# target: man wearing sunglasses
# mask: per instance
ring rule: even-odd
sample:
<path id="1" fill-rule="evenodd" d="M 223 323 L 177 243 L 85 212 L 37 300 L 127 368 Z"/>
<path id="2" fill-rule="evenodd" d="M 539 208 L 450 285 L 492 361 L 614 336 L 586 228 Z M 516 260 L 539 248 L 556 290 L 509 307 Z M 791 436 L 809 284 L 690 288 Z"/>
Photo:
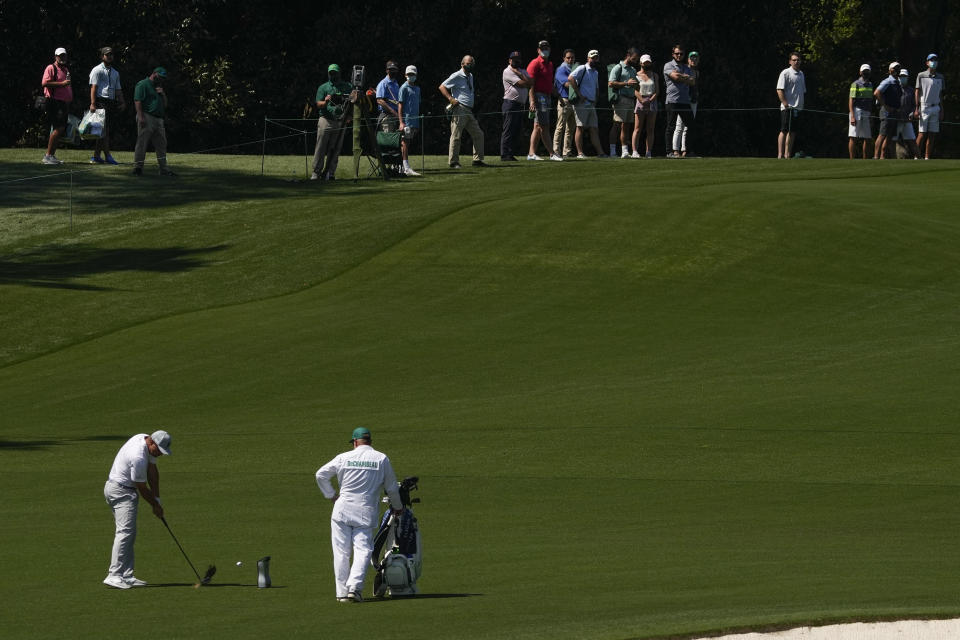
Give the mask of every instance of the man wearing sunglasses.
<path id="1" fill-rule="evenodd" d="M 664 65 L 663 72 L 666 91 L 666 112 L 667 116 L 666 135 L 667 158 L 680 158 L 681 150 L 674 145 L 674 136 L 678 116 L 687 128 L 687 137 L 688 151 L 692 146 L 694 139 L 694 125 L 691 106 L 691 88 L 695 86 L 696 82 L 693 71 L 684 61 L 685 53 L 684 48 L 677 43 L 672 50 L 672 59 Z"/>

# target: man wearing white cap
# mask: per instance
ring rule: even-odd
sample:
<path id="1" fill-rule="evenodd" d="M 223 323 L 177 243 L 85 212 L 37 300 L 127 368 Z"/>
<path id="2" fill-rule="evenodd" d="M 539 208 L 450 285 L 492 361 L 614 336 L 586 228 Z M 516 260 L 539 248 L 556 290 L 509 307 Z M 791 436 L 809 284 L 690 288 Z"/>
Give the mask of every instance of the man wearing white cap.
<path id="1" fill-rule="evenodd" d="M 54 62 L 46 67 L 42 79 L 42 86 L 46 100 L 45 107 L 51 127 L 47 150 L 41 163 L 50 165 L 63 164 L 55 156 L 58 138 L 63 134 L 67 124 L 69 107 L 73 98 L 70 71 L 67 65 L 67 51 L 62 47 L 56 49 Z"/>
<path id="2" fill-rule="evenodd" d="M 903 89 L 899 79 L 899 74 L 901 67 L 900 62 L 891 62 L 888 67 L 888 76 L 877 87 L 874 92 L 874 96 L 877 100 L 881 110 L 882 117 L 879 134 L 876 143 L 875 158 L 883 159 L 887 157 L 887 151 L 889 140 L 896 140 L 902 99 Z"/>
<path id="3" fill-rule="evenodd" d="M 939 60 L 937 54 L 932 53 L 927 56 L 926 63 L 927 69 L 917 75 L 915 90 L 915 114 L 919 121 L 919 128 L 920 134 L 917 141 L 919 148 L 924 152 L 924 159 L 929 159 L 932 155 L 936 136 L 939 132 L 939 124 L 945 117 L 941 101 L 941 97 L 944 87 L 943 75 L 937 73 Z"/>
<path id="4" fill-rule="evenodd" d="M 398 127 L 403 135 L 401 139 L 402 159 L 405 175 L 410 176 L 419 176 L 420 174 L 413 170 L 409 163 L 409 144 L 416 136 L 420 127 L 419 113 L 420 97 L 420 87 L 416 85 L 418 74 L 417 67 L 410 65 L 405 68 L 406 82 L 400 87 L 398 99 Z"/>
<path id="5" fill-rule="evenodd" d="M 869 64 L 861 64 L 859 76 L 850 86 L 848 104 L 849 111 L 848 148 L 850 160 L 855 159 L 858 140 L 862 141 L 862 158 L 866 159 L 870 157 L 867 152 L 868 143 L 872 140 L 872 133 L 870 120 L 873 101 L 873 85 L 870 79 L 871 73 L 871 68 Z"/>
<path id="6" fill-rule="evenodd" d="M 569 75 L 568 80 L 570 87 L 578 97 L 574 105 L 576 126 L 575 143 L 577 150 L 577 159 L 586 159 L 584 134 L 589 136 L 598 158 L 610 157 L 604 153 L 600 142 L 596 109 L 596 104 L 599 88 L 598 69 L 600 68 L 599 51 L 594 49 L 588 52 L 587 57 L 588 62 L 575 70 Z"/>
<path id="7" fill-rule="evenodd" d="M 370 446 L 372 440 L 370 431 L 362 426 L 353 430 L 351 438 L 352 450 L 338 455 L 315 473 L 317 484 L 325 497 L 334 503 L 331 518 L 331 533 L 337 598 L 338 602 L 362 602 L 362 591 L 373 548 L 375 526 L 378 520 L 380 496 L 386 491 L 394 513 L 402 513 L 403 507 L 400 497 L 396 477 L 388 457 Z M 331 480 L 336 475 L 339 492 L 332 487 Z"/>
<path id="8" fill-rule="evenodd" d="M 142 433 L 131 437 L 120 449 L 115 458 L 104 487 L 104 498 L 113 511 L 116 525 L 110 565 L 104 584 L 119 589 L 143 586 L 148 584 L 134 576 L 134 544 L 136 536 L 139 495 L 151 504 L 153 512 L 160 519 L 164 514 L 159 495 L 159 475 L 156 465 L 156 459 L 162 455 L 170 455 L 171 437 L 165 430 L 158 430 L 149 435 Z"/>
<path id="9" fill-rule="evenodd" d="M 910 157 L 914 159 L 920 159 L 920 154 L 912 121 L 915 119 L 915 99 L 914 92 L 910 91 L 909 76 L 909 71 L 904 68 L 900 68 L 899 79 L 904 90 L 902 98 L 900 120 L 898 124 L 898 137 L 903 143 Z"/>

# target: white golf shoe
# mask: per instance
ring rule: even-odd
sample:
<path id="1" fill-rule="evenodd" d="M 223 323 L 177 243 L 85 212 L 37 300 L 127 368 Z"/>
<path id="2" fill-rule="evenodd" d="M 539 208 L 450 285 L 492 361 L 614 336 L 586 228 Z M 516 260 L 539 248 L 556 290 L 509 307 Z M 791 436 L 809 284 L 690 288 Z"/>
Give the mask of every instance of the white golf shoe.
<path id="1" fill-rule="evenodd" d="M 408 167 L 404 169 L 404 173 L 406 176 L 417 177 L 422 175 L 411 168 Z"/>
<path id="2" fill-rule="evenodd" d="M 363 599 L 361 593 L 357 591 L 350 591 L 348 594 L 347 599 L 352 602 L 357 603 L 362 603 Z"/>
<path id="3" fill-rule="evenodd" d="M 131 587 L 141 587 L 149 585 L 147 582 L 137 578 L 134 576 L 127 577 L 123 577 L 123 581 Z"/>
<path id="4" fill-rule="evenodd" d="M 130 589 L 131 585 L 126 582 L 121 576 L 113 575 L 108 575 L 106 579 L 103 580 L 103 583 L 110 587 L 118 589 Z"/>

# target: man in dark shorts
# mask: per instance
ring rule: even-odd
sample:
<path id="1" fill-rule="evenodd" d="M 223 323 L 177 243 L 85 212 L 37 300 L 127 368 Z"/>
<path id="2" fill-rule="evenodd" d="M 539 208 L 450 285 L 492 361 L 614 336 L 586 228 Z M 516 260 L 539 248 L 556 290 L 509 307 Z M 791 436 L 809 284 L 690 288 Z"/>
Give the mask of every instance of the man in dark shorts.
<path id="1" fill-rule="evenodd" d="M 876 142 L 876 157 L 884 160 L 887 156 L 888 143 L 892 140 L 895 146 L 897 137 L 903 89 L 899 77 L 901 66 L 899 62 L 891 62 L 888 68 L 888 76 L 879 84 L 874 93 L 879 105 L 883 117 L 880 127 L 880 133 Z"/>
<path id="2" fill-rule="evenodd" d="M 120 75 L 113 66 L 113 52 L 111 47 L 105 47 L 100 50 L 102 62 L 91 70 L 89 79 L 90 89 L 90 103 L 89 108 L 92 113 L 97 109 L 105 109 L 105 118 L 102 136 L 97 140 L 93 155 L 90 159 L 90 164 L 120 164 L 111 156 L 109 137 L 112 125 L 117 119 L 126 106 L 120 83 Z"/>
<path id="3" fill-rule="evenodd" d="M 70 71 L 67 65 L 67 52 L 63 47 L 55 49 L 55 62 L 46 67 L 42 80 L 43 91 L 46 98 L 45 107 L 51 129 L 46 153 L 42 160 L 42 164 L 53 165 L 63 164 L 55 156 L 58 138 L 64 134 L 67 123 L 69 106 L 73 99 Z"/>

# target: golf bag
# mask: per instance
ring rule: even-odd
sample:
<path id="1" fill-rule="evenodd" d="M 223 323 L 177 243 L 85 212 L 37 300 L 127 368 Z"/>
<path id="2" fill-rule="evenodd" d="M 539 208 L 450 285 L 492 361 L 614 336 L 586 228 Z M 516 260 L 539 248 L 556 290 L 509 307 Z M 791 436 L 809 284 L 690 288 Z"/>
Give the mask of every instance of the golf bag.
<path id="1" fill-rule="evenodd" d="M 397 596 L 411 596 L 419 593 L 416 580 L 421 576 L 422 560 L 422 548 L 418 522 L 411 508 L 411 504 L 420 502 L 419 498 L 410 499 L 410 489 L 417 489 L 418 477 L 408 477 L 398 483 L 403 510 L 401 516 L 394 515 L 389 508 L 384 514 L 374 541 L 374 547 L 371 562 L 377 573 L 374 582 L 374 595 L 380 597 L 384 595 Z"/>

